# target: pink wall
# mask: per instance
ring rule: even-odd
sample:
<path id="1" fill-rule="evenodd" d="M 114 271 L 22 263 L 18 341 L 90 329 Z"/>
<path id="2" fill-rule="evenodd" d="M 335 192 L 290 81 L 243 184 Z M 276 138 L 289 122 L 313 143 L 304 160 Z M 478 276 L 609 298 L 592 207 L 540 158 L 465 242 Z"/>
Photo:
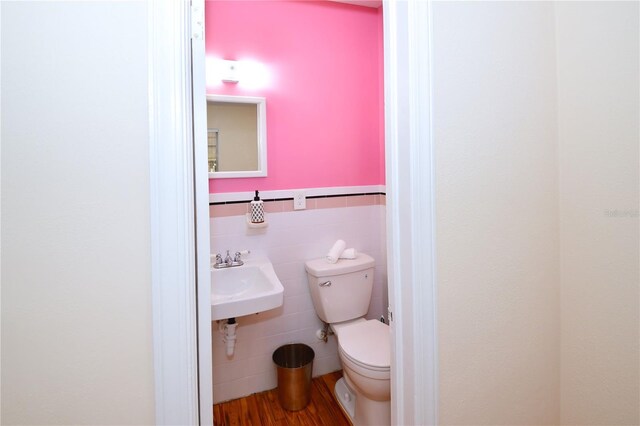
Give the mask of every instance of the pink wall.
<path id="1" fill-rule="evenodd" d="M 384 104 L 384 44 L 383 21 L 383 11 L 382 7 L 377 8 L 379 24 L 378 29 L 378 51 L 379 55 L 378 59 L 379 75 L 378 85 L 379 89 L 379 147 L 380 151 L 379 162 L 379 181 L 384 184 L 386 182 L 385 167 L 385 127 Z"/>
<path id="2" fill-rule="evenodd" d="M 263 88 L 250 88 L 243 84 L 215 83 L 206 87 L 209 94 L 264 96 L 267 100 L 268 176 L 264 178 L 214 179 L 209 180 L 210 192 L 224 192 L 384 184 L 384 158 L 382 114 L 382 15 L 379 10 L 330 2 L 292 1 L 206 1 L 206 58 L 258 61 L 266 67 L 270 76 L 268 83 Z"/>

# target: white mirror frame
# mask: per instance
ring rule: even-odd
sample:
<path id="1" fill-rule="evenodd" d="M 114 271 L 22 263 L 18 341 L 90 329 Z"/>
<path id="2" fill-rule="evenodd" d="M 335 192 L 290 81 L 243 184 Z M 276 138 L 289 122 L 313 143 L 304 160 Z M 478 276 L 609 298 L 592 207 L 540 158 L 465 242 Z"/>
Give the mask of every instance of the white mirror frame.
<path id="1" fill-rule="evenodd" d="M 266 98 L 262 97 L 235 96 L 225 95 L 208 95 L 206 97 L 207 101 L 234 103 L 245 103 L 257 105 L 257 137 L 258 169 L 254 171 L 236 171 L 214 172 L 209 172 L 209 178 L 238 178 L 263 177 L 267 177 L 267 145 L 266 122 Z"/>

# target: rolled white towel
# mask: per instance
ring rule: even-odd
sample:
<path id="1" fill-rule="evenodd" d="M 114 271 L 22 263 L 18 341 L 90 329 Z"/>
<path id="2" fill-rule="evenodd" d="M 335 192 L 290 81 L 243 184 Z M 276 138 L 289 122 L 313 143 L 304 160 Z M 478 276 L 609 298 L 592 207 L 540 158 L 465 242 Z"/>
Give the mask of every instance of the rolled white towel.
<path id="1" fill-rule="evenodd" d="M 334 244 L 333 246 L 328 253 L 326 257 L 327 262 L 333 264 L 337 262 L 346 247 L 346 245 L 345 241 L 341 240 L 337 240 Z"/>
<path id="2" fill-rule="evenodd" d="M 345 249 L 340 256 L 340 259 L 356 259 L 358 254 L 357 250 L 354 248 L 347 248 L 349 249 Z"/>

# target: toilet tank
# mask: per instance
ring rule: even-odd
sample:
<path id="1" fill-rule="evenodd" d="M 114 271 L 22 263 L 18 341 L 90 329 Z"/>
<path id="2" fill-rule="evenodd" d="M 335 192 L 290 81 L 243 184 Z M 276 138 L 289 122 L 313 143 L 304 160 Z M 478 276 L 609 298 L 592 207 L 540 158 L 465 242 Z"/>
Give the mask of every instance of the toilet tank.
<path id="1" fill-rule="evenodd" d="M 335 323 L 358 318 L 366 315 L 370 303 L 373 285 L 373 276 L 375 260 L 366 254 L 359 253 L 356 259 L 341 259 L 335 264 L 328 263 L 325 258 L 310 260 L 305 263 L 309 288 L 317 315 L 326 323 Z"/>

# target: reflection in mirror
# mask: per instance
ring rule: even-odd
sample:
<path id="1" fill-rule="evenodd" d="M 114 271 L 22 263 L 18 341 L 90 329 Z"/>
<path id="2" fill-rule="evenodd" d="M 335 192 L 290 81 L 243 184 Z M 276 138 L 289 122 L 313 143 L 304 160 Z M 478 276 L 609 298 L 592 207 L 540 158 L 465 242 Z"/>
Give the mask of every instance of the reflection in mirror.
<path id="1" fill-rule="evenodd" d="M 225 102 L 208 102 L 208 132 L 209 168 L 210 172 L 223 171 L 248 171 L 257 170 L 258 166 L 257 145 L 257 124 L 256 120 L 257 114 L 257 104 L 240 104 Z M 222 139 L 225 143 L 221 143 Z"/>
<path id="2" fill-rule="evenodd" d="M 262 177 L 267 175 L 266 164 L 266 103 L 265 98 L 232 96 L 208 95 L 207 100 L 208 166 L 210 178 Z"/>

